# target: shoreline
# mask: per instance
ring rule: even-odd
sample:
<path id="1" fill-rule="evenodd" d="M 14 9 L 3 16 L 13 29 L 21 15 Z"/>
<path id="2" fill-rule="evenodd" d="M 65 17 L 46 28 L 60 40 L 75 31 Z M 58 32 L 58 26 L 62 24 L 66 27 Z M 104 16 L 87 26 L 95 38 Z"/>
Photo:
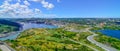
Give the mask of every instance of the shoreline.
<path id="1" fill-rule="evenodd" d="M 24 32 L 22 31 L 33 28 L 38 28 L 33 26 L 35 25 L 32 26 L 34 27 L 26 28 L 24 28 L 24 24 L 26 24 L 25 22 L 22 27 L 23 28 L 19 28 L 20 30 L 19 31 L 15 31 L 4 34 L 1 34 L 0 37 L 0 41 L 3 41 L 8 39 L 12 40 L 10 39 L 16 39 L 20 33 L 20 32 Z M 50 25 L 49 27 L 49 25 L 50 24 L 46 24 L 44 25 L 48 25 L 48 29 L 49 28 L 50 28 L 51 25 L 51 28 L 53 28 L 53 26 L 57 26 L 55 28 L 60 26 L 54 24 Z M 38 27 L 41 28 L 46 28 L 44 27 Z M 36 24 L 35 22 L 34 24 Z M 40 25 L 42 25 L 41 23 Z M 27 26 L 29 27 L 29 25 Z M 20 22 L 20 24 L 21 24 L 21 23 Z M 29 24 L 29 23 L 28 22 L 28 24 Z M 38 23 L 38 25 L 39 25 L 39 24 Z M 12 36 L 12 37 L 11 38 L 11 36 Z"/>

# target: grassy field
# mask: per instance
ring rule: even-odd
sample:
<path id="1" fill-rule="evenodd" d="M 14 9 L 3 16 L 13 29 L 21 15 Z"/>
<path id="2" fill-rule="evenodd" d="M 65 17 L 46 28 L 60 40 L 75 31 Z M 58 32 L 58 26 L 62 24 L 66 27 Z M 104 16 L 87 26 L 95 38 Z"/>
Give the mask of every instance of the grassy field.
<path id="1" fill-rule="evenodd" d="M 99 50 L 100 51 L 105 51 L 103 49 L 99 47 L 94 44 L 93 44 L 87 40 L 87 38 L 89 35 L 93 35 L 89 32 L 80 32 L 82 33 L 78 33 L 76 37 L 75 35 L 74 38 L 71 38 L 77 41 L 87 45 Z"/>
<path id="2" fill-rule="evenodd" d="M 101 43 L 105 44 L 109 46 L 111 46 L 119 50 L 120 50 L 120 40 L 119 39 L 108 36 L 105 35 L 100 32 L 94 32 L 99 35 L 95 37 L 95 40 Z M 90 30 L 95 31 L 103 29 L 115 30 L 119 30 L 119 27 L 115 26 L 104 26 L 103 28 L 95 27 Z"/>
<path id="3" fill-rule="evenodd" d="M 7 25 L 0 24 L 0 33 L 8 33 L 9 32 L 17 30 L 16 29 L 16 27 Z"/>
<path id="4" fill-rule="evenodd" d="M 86 51 L 93 51 L 93 50 L 83 45 L 75 43 L 75 42 L 68 40 L 70 39 L 64 38 L 66 37 L 71 38 L 75 38 L 73 37 L 77 35 L 77 33 L 63 30 L 64 29 L 58 28 L 56 29 L 33 29 L 27 30 L 21 33 L 19 37 L 15 40 L 7 40 L 6 42 L 12 47 L 18 51 L 81 51 L 79 50 Z"/>
<path id="5" fill-rule="evenodd" d="M 91 32 L 87 32 L 85 31 L 87 27 L 88 29 L 89 27 L 90 26 L 82 25 L 70 24 L 66 26 L 65 25 L 64 29 L 68 30 L 72 29 L 80 31 L 80 33 L 79 31 L 76 35 L 71 38 L 72 39 L 83 44 L 85 44 L 91 47 L 99 50 L 100 51 L 106 51 L 101 48 L 92 43 L 87 40 L 87 37 L 93 34 L 89 33 Z M 97 30 L 102 28 L 94 28 L 94 30 Z M 82 31 L 83 31 L 85 32 L 81 32 Z M 92 29 L 91 28 L 91 30 L 92 30 Z"/>
<path id="6" fill-rule="evenodd" d="M 0 51 L 2 51 L 1 48 Z"/>
<path id="7" fill-rule="evenodd" d="M 104 35 L 100 33 L 96 33 L 100 35 L 98 36 L 96 36 L 95 39 L 96 41 L 100 42 L 109 46 L 111 46 L 119 50 L 120 50 L 120 40 L 109 36 Z"/>

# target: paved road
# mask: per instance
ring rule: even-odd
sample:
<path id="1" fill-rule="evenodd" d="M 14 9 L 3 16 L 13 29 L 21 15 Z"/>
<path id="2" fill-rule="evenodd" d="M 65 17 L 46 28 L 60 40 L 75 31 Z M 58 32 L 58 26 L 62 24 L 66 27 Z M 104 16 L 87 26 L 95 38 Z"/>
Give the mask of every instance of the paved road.
<path id="1" fill-rule="evenodd" d="M 118 51 L 118 50 L 112 47 L 110 47 L 104 44 L 98 42 L 94 40 L 94 36 L 96 36 L 98 35 L 88 30 L 92 28 L 87 28 L 83 31 L 86 31 L 87 33 L 87 31 L 92 33 L 93 35 L 88 36 L 87 39 L 89 41 L 94 44 L 95 44 L 103 49 L 107 51 Z M 96 49 L 91 47 L 86 45 L 87 44 L 83 44 L 84 45 L 90 48 L 96 50 L 94 51 L 99 51 Z M 77 42 L 73 40 L 70 40 L 75 42 L 81 44 L 83 43 Z M 75 32 L 76 32 L 76 30 L 72 31 Z"/>
<path id="2" fill-rule="evenodd" d="M 89 48 L 90 48 L 95 51 L 100 51 L 88 45 L 82 43 L 69 38 L 65 37 L 66 38 L 73 42 L 77 43 L 81 45 L 83 45 Z"/>
<path id="3" fill-rule="evenodd" d="M 0 49 L 3 51 L 11 51 L 8 47 L 4 45 L 0 45 Z"/>
<path id="4" fill-rule="evenodd" d="M 87 38 L 91 43 L 95 44 L 100 47 L 107 51 L 118 51 L 118 50 L 112 47 L 107 46 L 104 44 L 98 42 L 94 40 L 94 37 L 98 35 L 96 34 L 94 34 L 87 37 Z"/>
<path id="5" fill-rule="evenodd" d="M 4 42 L 0 42 L 0 49 L 3 51 L 17 51 L 15 50 L 9 46 Z"/>
<path id="6" fill-rule="evenodd" d="M 99 50 L 87 45 L 82 43 L 69 38 L 65 37 L 65 38 L 69 39 L 69 40 L 74 42 L 88 47 L 95 51 L 99 51 Z M 90 28 L 87 28 L 83 30 L 78 30 L 72 29 L 67 31 L 79 32 L 85 32 L 89 31 Z"/>

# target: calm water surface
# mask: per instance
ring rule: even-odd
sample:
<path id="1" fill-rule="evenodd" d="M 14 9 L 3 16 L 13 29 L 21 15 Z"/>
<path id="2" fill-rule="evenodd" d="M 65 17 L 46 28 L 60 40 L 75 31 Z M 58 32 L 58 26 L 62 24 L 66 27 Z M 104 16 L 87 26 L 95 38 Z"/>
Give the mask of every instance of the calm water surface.
<path id="1" fill-rule="evenodd" d="M 99 31 L 108 36 L 114 37 L 115 38 L 120 39 L 120 30 L 99 30 Z"/>
<path id="2" fill-rule="evenodd" d="M 57 26 L 45 24 L 41 24 L 31 23 L 25 23 L 23 26 L 23 30 L 21 31 L 16 32 L 13 34 L 6 37 L 4 37 L 0 38 L 0 40 L 4 40 L 11 39 L 9 40 L 16 39 L 17 37 L 20 33 L 21 32 L 24 30 L 30 29 L 33 28 L 57 28 Z"/>

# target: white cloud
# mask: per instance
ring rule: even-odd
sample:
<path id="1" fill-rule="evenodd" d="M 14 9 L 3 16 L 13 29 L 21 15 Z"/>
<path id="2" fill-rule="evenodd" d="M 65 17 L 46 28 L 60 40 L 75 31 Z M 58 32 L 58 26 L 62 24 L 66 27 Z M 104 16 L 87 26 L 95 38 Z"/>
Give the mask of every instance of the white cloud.
<path id="1" fill-rule="evenodd" d="M 35 12 L 40 13 L 41 13 L 40 9 L 35 8 Z"/>
<path id="2" fill-rule="evenodd" d="M 49 3 L 44 0 L 40 2 L 42 3 L 40 4 L 44 5 L 42 6 L 48 9 L 51 9 L 55 6 L 51 3 Z"/>
<path id="3" fill-rule="evenodd" d="M 44 0 L 28 0 L 31 1 L 37 2 L 41 3 L 44 8 L 50 9 L 54 8 L 54 5 L 53 4 L 48 2 Z"/>
<path id="4" fill-rule="evenodd" d="M 22 0 L 17 0 L 17 3 L 12 4 L 14 3 L 8 3 L 14 0 L 5 0 L 1 6 L 0 4 L 0 17 L 36 17 L 34 16 L 40 17 L 38 16 L 43 17 L 47 17 L 52 16 L 52 17 L 56 15 L 52 14 L 48 14 L 50 15 L 46 14 L 42 14 L 41 10 L 37 8 L 31 8 L 33 9 L 29 8 L 30 4 L 28 1 L 29 0 L 20 1 Z M 41 0 L 33 0 L 35 1 L 39 1 L 43 6 L 44 7 L 48 9 L 50 9 L 54 7 L 54 5 L 45 1 Z M 20 4 L 20 2 L 23 2 L 25 4 Z M 41 3 L 42 2 L 44 3 Z"/>
<path id="5" fill-rule="evenodd" d="M 21 2 L 21 0 L 18 0 L 18 2 Z"/>
<path id="6" fill-rule="evenodd" d="M 50 9 L 54 7 L 54 5 L 53 4 L 49 4 L 48 7 L 48 9 Z"/>
<path id="7" fill-rule="evenodd" d="M 31 4 L 26 0 L 24 2 L 25 5 L 29 6 Z"/>
<path id="8" fill-rule="evenodd" d="M 61 0 L 57 0 L 58 4 L 60 1 Z"/>
<path id="9" fill-rule="evenodd" d="M 20 3 L 11 4 L 7 1 L 5 1 L 3 5 L 0 6 L 0 16 L 4 16 L 8 15 L 6 16 L 17 17 L 21 17 L 22 16 L 27 17 L 33 15 L 33 11 L 34 12 L 31 8 L 30 10 L 29 7 L 25 5 L 21 5 Z"/>

